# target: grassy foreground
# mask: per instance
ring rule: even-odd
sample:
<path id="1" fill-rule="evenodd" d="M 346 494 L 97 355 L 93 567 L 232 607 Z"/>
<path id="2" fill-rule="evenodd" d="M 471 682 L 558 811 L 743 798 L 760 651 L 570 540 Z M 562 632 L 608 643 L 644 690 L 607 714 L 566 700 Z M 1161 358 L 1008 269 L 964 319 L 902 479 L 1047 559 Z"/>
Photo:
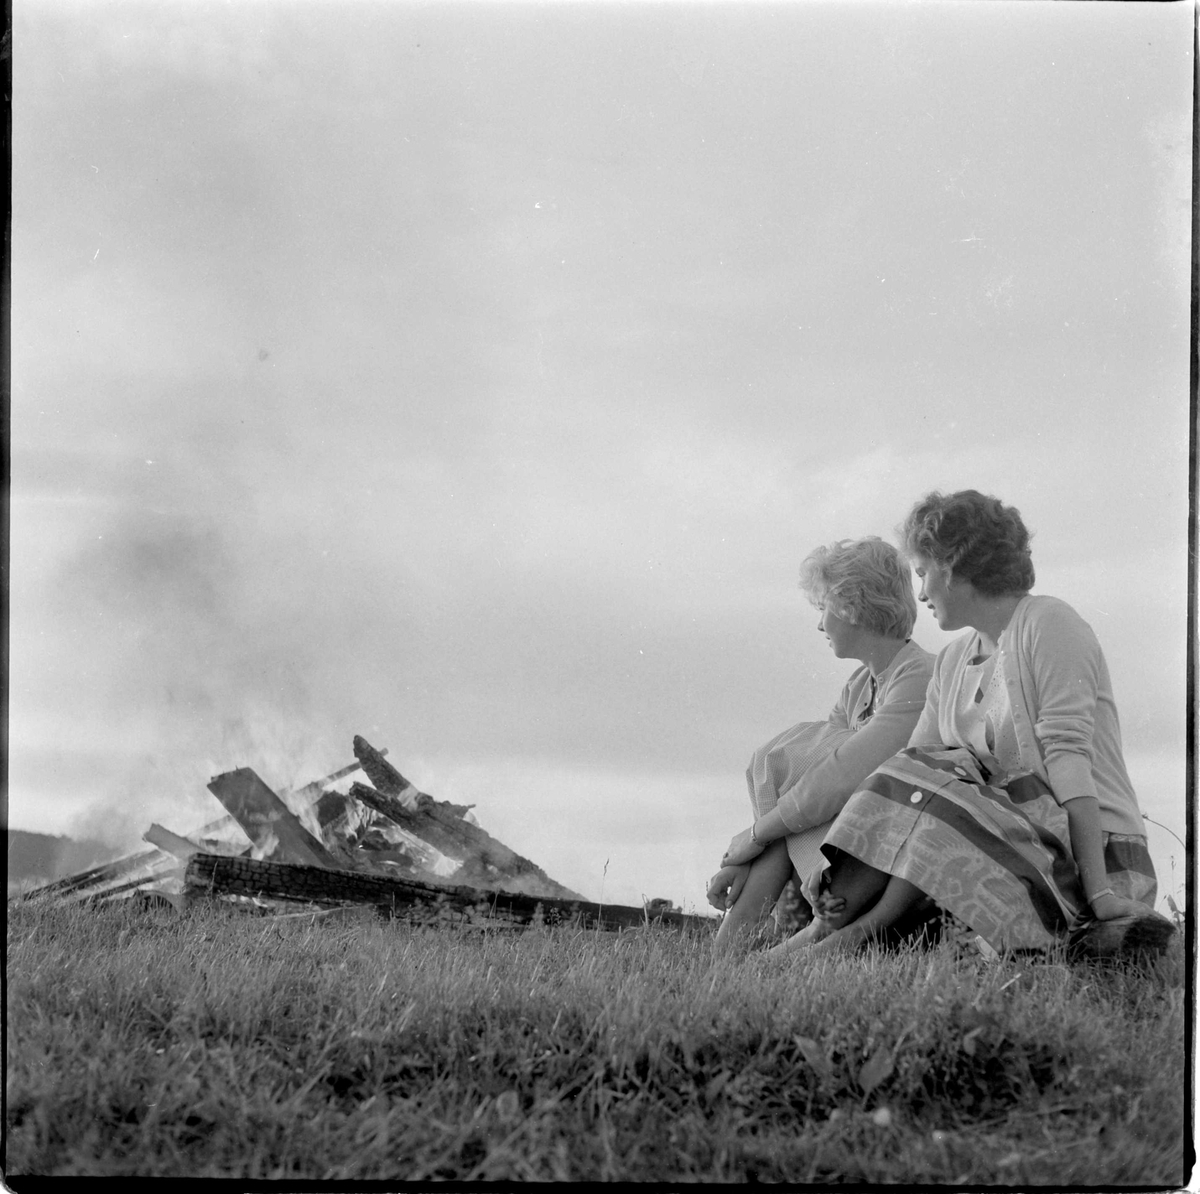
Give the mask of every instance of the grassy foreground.
<path id="1" fill-rule="evenodd" d="M 1022 961 L 983 963 L 946 945 L 927 951 L 771 966 L 761 957 L 711 967 L 709 939 L 652 927 L 618 935 L 547 930 L 471 935 L 356 921 L 269 920 L 209 907 L 183 916 L 117 905 L 91 911 L 12 904 L 8 907 L 7 1176 L 19 1192 L 21 1173 L 296 1179 L 742 1181 L 1175 1187 L 1184 1184 L 1184 986 L 1180 943 L 1147 972 Z"/>

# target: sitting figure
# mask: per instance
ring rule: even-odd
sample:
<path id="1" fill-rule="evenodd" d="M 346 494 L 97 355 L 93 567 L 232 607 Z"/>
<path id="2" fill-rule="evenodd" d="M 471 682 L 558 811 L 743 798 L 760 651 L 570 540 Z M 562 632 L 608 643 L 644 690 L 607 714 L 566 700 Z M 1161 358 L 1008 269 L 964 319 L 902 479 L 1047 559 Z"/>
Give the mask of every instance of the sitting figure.
<path id="1" fill-rule="evenodd" d="M 1124 762 L 1117 712 L 1104 655 L 1090 626 L 1063 600 L 1030 594 L 1035 579 L 1027 530 L 1017 510 L 971 489 L 946 496 L 933 492 L 916 505 L 902 528 L 903 546 L 920 580 L 920 596 L 943 630 L 967 630 L 939 653 L 922 715 L 906 748 L 877 769 L 846 803 L 825 837 L 823 851 L 830 860 L 824 914 L 772 952 L 841 950 L 876 939 L 930 898 L 995 950 L 1040 949 L 1102 923 L 1128 918 L 1130 925 L 1171 926 L 1151 911 L 1157 889 L 1142 817 Z"/>
<path id="2" fill-rule="evenodd" d="M 734 838 L 706 892 L 710 903 L 726 912 L 715 941 L 718 954 L 763 924 L 790 879 L 799 884 L 806 897 L 816 897 L 820 874 L 828 864 L 819 847 L 829 823 L 868 775 L 906 743 L 924 706 L 933 658 L 909 638 L 917 613 L 909 568 L 894 548 L 875 536 L 817 548 L 802 562 L 800 587 L 822 614 L 817 624 L 838 659 L 857 659 L 863 664 L 852 673 L 827 719 L 800 723 L 781 733 L 755 752 L 746 774 L 755 822 Z"/>

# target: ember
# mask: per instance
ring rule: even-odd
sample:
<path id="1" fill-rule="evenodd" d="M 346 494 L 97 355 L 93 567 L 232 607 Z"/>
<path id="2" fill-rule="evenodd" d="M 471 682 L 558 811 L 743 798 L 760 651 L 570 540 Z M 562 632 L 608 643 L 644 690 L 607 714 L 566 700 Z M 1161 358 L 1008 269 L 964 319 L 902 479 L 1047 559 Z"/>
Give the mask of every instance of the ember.
<path id="1" fill-rule="evenodd" d="M 193 901 L 215 899 L 275 914 L 294 913 L 298 903 L 314 914 L 358 906 L 417 923 L 507 926 L 566 923 L 613 930 L 658 921 L 666 924 L 712 926 L 710 918 L 683 915 L 668 899 L 648 899 L 641 908 L 591 904 L 483 830 L 466 807 L 438 800 L 418 790 L 387 761 L 385 753 L 356 735 L 353 742 L 356 763 L 294 791 L 277 794 L 249 767 L 216 775 L 207 786 L 228 812 L 186 838 L 154 823 L 143 837 L 153 848 L 31 890 L 25 899 L 108 901 L 136 897 L 182 909 Z M 345 794 L 332 787 L 359 770 L 371 783 L 354 782 Z M 227 840 L 240 828 L 239 843 Z"/>

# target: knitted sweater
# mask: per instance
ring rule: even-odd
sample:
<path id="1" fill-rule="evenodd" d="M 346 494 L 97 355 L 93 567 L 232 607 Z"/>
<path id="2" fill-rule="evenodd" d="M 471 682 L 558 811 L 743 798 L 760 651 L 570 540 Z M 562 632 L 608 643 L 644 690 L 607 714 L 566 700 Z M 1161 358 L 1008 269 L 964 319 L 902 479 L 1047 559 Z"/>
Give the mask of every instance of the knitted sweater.
<path id="1" fill-rule="evenodd" d="M 1035 773 L 1049 784 L 1060 803 L 1081 796 L 1094 796 L 1098 802 L 1102 832 L 1145 835 L 1144 822 L 1124 763 L 1118 718 L 1105 658 L 1093 630 L 1067 603 L 1053 597 L 1027 595 L 1018 605 L 997 643 L 997 663 L 1008 691 L 1017 757 L 1002 760 L 1009 777 Z M 974 631 L 947 645 L 937 657 L 923 712 L 909 742 L 909 746 L 964 746 L 954 729 L 954 712 L 959 703 L 965 668 L 975 636 Z"/>

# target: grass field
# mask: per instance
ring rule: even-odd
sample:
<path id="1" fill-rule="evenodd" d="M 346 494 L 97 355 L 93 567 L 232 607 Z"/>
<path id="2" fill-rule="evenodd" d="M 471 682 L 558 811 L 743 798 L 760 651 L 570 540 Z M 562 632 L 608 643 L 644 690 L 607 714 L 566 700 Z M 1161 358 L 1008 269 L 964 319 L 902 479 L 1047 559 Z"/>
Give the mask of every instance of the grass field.
<path id="1" fill-rule="evenodd" d="M 19 1192 L 21 1174 L 128 1175 L 294 1179 L 743 1181 L 1175 1187 L 1184 1183 L 1185 995 L 1181 944 L 1146 972 L 1005 959 L 988 964 L 947 944 L 930 950 L 771 965 L 761 955 L 712 967 L 709 938 L 651 927 L 618 935 L 554 930 L 486 933 L 416 930 L 372 920 L 271 920 L 213 907 L 181 915 L 116 905 L 93 910 L 10 903 L 8 911 L 7 1178 Z"/>

